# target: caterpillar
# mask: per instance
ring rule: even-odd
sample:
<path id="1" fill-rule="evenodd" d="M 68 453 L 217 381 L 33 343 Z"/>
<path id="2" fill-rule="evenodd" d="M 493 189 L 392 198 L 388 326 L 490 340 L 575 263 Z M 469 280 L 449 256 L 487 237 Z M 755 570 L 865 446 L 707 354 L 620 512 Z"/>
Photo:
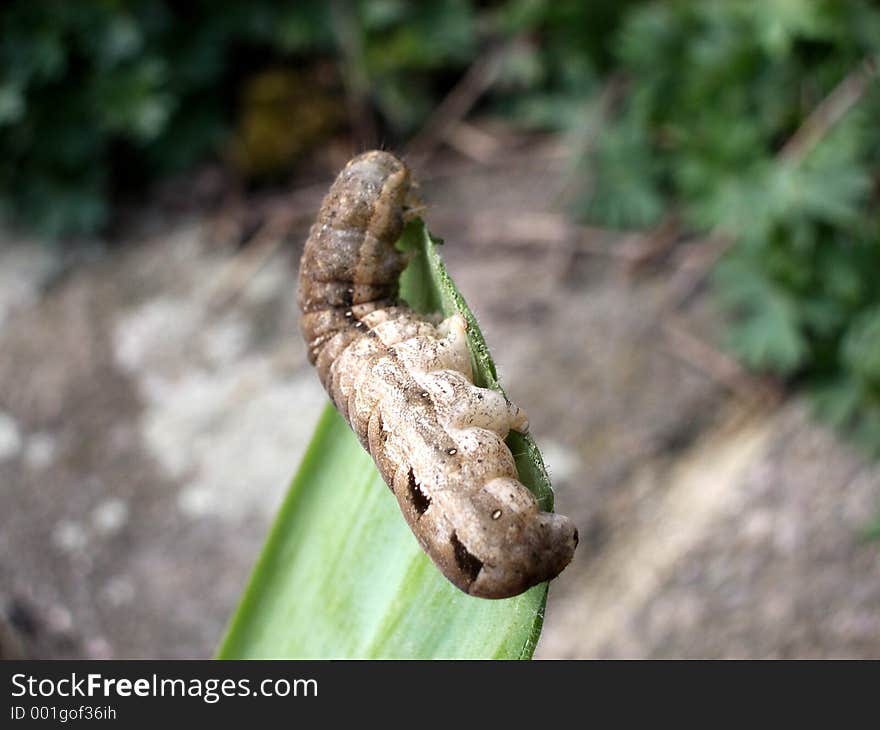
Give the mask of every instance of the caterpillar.
<path id="1" fill-rule="evenodd" d="M 558 575 L 572 558 L 578 539 L 576 527 L 566 516 L 541 511 L 533 494 L 518 479 L 514 459 L 504 440 L 511 429 L 526 433 L 527 416 L 500 392 L 474 386 L 465 320 L 459 313 L 440 322 L 413 312 L 398 296 L 398 280 L 408 257 L 394 247 L 407 221 L 415 216 L 416 200 L 408 166 L 387 151 L 369 151 L 351 159 L 331 185 L 306 242 L 299 269 L 298 300 L 308 356 L 328 394 L 372 458 L 424 551 L 455 586 L 471 595 L 486 598 L 509 598 Z"/>

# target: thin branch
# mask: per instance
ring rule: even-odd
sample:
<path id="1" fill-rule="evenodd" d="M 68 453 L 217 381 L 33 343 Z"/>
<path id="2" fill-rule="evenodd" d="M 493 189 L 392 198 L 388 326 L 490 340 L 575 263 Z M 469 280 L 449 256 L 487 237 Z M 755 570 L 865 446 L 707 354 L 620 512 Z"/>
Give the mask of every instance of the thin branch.
<path id="1" fill-rule="evenodd" d="M 754 376 L 749 373 L 734 359 L 692 333 L 681 323 L 676 316 L 662 325 L 663 332 L 669 345 L 669 351 L 677 357 L 705 374 L 746 401 L 756 399 L 774 403 L 782 399 L 782 392 L 778 384 L 771 380 Z"/>
<path id="2" fill-rule="evenodd" d="M 624 243 L 629 250 L 629 260 L 625 268 L 627 276 L 633 276 L 651 266 L 668 254 L 678 240 L 681 234 L 681 224 L 677 214 L 673 212 L 666 215 L 659 223 L 646 233 L 639 234 L 635 239 L 629 238 Z"/>
<path id="3" fill-rule="evenodd" d="M 246 289 L 250 282 L 286 242 L 291 232 L 299 227 L 307 225 L 312 218 L 325 185 L 303 187 L 289 194 L 268 200 L 264 204 L 259 224 L 248 237 L 246 245 L 228 260 L 216 277 L 207 297 L 207 309 L 222 311 L 234 303 Z"/>
<path id="4" fill-rule="evenodd" d="M 702 245 L 695 246 L 679 267 L 672 282 L 669 309 L 678 309 L 685 305 L 696 292 L 715 265 L 732 246 L 735 242 L 736 238 L 716 227 L 706 236 Z"/>
<path id="5" fill-rule="evenodd" d="M 445 140 L 448 145 L 462 154 L 480 164 L 488 164 L 503 147 L 501 141 L 491 134 L 473 125 L 461 120 L 449 129 L 445 136 Z"/>
<path id="6" fill-rule="evenodd" d="M 812 150 L 821 139 L 861 100 L 877 73 L 877 58 L 867 57 L 845 77 L 810 113 L 807 118 L 780 150 L 777 157 L 780 162 L 798 165 Z"/>
<path id="7" fill-rule="evenodd" d="M 423 163 L 433 152 L 445 138 L 448 133 L 467 115 L 482 96 L 497 80 L 506 58 L 516 44 L 521 42 L 517 37 L 507 42 L 493 47 L 476 59 L 465 74 L 432 113 L 427 124 L 413 137 L 407 148 L 406 157 Z"/>
<path id="8" fill-rule="evenodd" d="M 611 75 L 603 87 L 596 100 L 595 104 L 591 104 L 587 110 L 586 117 L 570 136 L 565 147 L 566 168 L 561 177 L 561 182 L 553 194 L 559 205 L 564 207 L 570 204 L 578 191 L 580 176 L 578 172 L 582 160 L 591 152 L 603 129 L 624 96 L 629 83 L 626 77 L 619 72 Z"/>

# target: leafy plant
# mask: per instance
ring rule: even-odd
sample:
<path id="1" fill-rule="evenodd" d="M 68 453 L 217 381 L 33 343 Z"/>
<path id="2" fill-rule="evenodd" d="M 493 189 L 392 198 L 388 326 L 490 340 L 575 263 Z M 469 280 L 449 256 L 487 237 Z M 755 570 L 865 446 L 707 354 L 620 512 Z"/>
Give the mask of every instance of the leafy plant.
<path id="1" fill-rule="evenodd" d="M 618 37 L 617 56 L 630 85 L 618 117 L 599 139 L 595 154 L 594 194 L 582 207 L 588 218 L 612 226 L 652 226 L 673 208 L 692 232 L 723 232 L 737 241 L 714 271 L 715 288 L 731 315 L 730 346 L 750 367 L 805 382 L 817 393 L 819 410 L 854 435 L 874 453 L 880 455 L 880 319 L 878 313 L 880 270 L 880 234 L 876 185 L 880 155 L 880 90 L 869 84 L 853 109 L 847 109 L 814 140 L 786 147 L 818 106 L 870 59 L 880 58 L 880 9 L 868 2 L 839 3 L 828 0 L 747 0 L 692 2 L 677 0 L 638 7 L 626 20 Z"/>
<path id="2" fill-rule="evenodd" d="M 246 175 L 275 178 L 288 171 L 305 151 L 322 142 L 348 117 L 356 126 L 359 114 L 379 117 L 379 139 L 387 143 L 413 133 L 489 42 L 513 34 L 528 39 L 510 59 L 494 97 L 499 106 L 527 122 L 558 127 L 576 119 L 608 56 L 606 42 L 626 3 L 524 0 L 487 3 L 474 0 L 353 0 L 341 2 L 256 0 L 246 3 L 223 0 L 175 3 L 170 0 L 8 0 L 0 11 L 0 212 L 7 221 L 32 227 L 50 236 L 95 232 L 106 223 L 118 194 L 212 156 L 230 160 Z M 359 99 L 363 108 L 346 111 L 346 93 Z"/>
<path id="3" fill-rule="evenodd" d="M 880 541 L 880 515 L 874 519 L 874 521 L 866 528 L 864 536 L 867 541 Z"/>
<path id="4" fill-rule="evenodd" d="M 315 141 L 314 127 L 326 134 L 337 116 L 327 114 L 328 122 L 288 114 L 290 109 L 303 111 L 334 92 L 334 83 L 316 90 L 308 69 L 327 57 L 344 53 L 330 3 L 305 0 L 293 4 L 261 0 L 247 3 L 199 0 L 184 8 L 167 0 L 87 0 L 78 4 L 54 0 L 13 0 L 0 11 L 0 171 L 0 212 L 9 222 L 26 224 L 52 236 L 94 232 L 108 220 L 113 195 L 121 188 L 184 169 L 207 156 L 221 154 L 232 142 L 239 103 L 266 94 L 238 95 L 243 79 L 284 64 L 297 72 L 287 75 L 288 93 L 280 104 L 259 106 L 245 117 L 244 141 L 256 140 L 257 165 L 244 164 L 245 171 L 262 169 L 260 161 L 268 153 L 258 145 L 277 139 L 252 130 L 272 127 L 279 108 L 287 137 L 308 136 L 290 149 L 294 154 Z M 353 61 L 365 64 L 375 91 L 375 102 L 385 117 L 402 129 L 410 128 L 425 114 L 432 95 L 430 73 L 466 62 L 474 47 L 474 26 L 466 0 L 449 0 L 414 5 L 377 0 L 363 0 L 353 6 L 362 55 Z M 282 158 L 283 165 L 296 160 L 293 154 Z M 340 96 L 332 101 L 339 108 L 345 108 Z M 300 97 L 310 95 L 310 105 Z"/>
<path id="5" fill-rule="evenodd" d="M 351 430 L 332 406 L 327 406 L 217 656 L 221 658 L 390 658 L 530 658 L 541 628 L 548 585 L 542 584 L 514 598 L 493 601 L 467 596 L 451 585 L 430 562 L 405 524 L 395 500 Z M 467 319 L 476 381 L 481 385 L 500 389 L 491 357 L 473 317 L 445 269 L 421 220 L 408 226 L 400 243 L 414 255 L 401 279 L 402 295 L 418 311 L 461 312 Z M 530 437 L 514 433 L 507 441 L 516 457 L 520 479 L 535 492 L 544 510 L 552 507 L 552 493 L 539 452 Z"/>
<path id="6" fill-rule="evenodd" d="M 0 156 L 0 198 L 6 218 L 36 226 L 49 235 L 94 231 L 108 219 L 110 192 L 125 171 L 135 177 L 184 168 L 216 145 L 224 124 L 223 103 L 229 99 L 214 95 L 227 69 L 231 44 L 259 40 L 267 30 L 260 16 L 271 4 L 259 1 L 246 14 L 236 10 L 237 2 L 198 3 L 191 14 L 174 12 L 169 3 L 147 0 L 111 2 L 95 0 L 79 3 L 38 0 L 8 3 L 0 13 Z"/>
<path id="7" fill-rule="evenodd" d="M 524 39 L 510 53 L 495 92 L 495 106 L 513 120 L 530 127 L 567 131 L 581 127 L 586 110 L 594 94 L 600 89 L 603 77 L 614 66 L 612 39 L 627 10 L 637 3 L 632 0 L 593 0 L 587 3 L 576 0 L 512 0 L 499 6 L 493 17 L 493 24 L 498 34 Z"/>

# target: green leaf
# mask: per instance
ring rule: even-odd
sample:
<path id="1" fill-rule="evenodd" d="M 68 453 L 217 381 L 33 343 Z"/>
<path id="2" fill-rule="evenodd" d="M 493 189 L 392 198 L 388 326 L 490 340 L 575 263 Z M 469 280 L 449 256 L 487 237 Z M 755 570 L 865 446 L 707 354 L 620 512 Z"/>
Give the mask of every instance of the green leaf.
<path id="1" fill-rule="evenodd" d="M 218 653 L 219 658 L 527 658 L 533 653 L 542 624 L 548 584 L 538 585 L 518 597 L 494 601 L 467 596 L 449 583 L 421 550 L 400 513 L 397 502 L 344 420 L 329 405 L 320 421 Z M 422 221 L 408 225 L 399 245 L 413 256 L 401 279 L 401 295 L 419 312 L 441 311 L 447 316 L 458 311 L 467 319 L 476 383 L 499 389 L 495 368 L 475 320 L 449 276 Z M 544 510 L 552 508 L 552 493 L 540 454 L 530 437 L 514 434 L 507 440 L 516 458 L 521 480 L 534 491 Z"/>
<path id="2" fill-rule="evenodd" d="M 722 303 L 737 313 L 736 324 L 728 338 L 732 349 L 750 367 L 785 374 L 795 372 L 809 352 L 800 325 L 800 311 L 788 292 L 778 286 L 750 261 L 732 255 L 717 266 L 713 274 Z"/>
<path id="3" fill-rule="evenodd" d="M 867 541 L 880 541 L 880 514 L 864 529 L 864 539 Z"/>
<path id="4" fill-rule="evenodd" d="M 866 382 L 880 384 L 880 306 L 875 306 L 861 313 L 848 328 L 843 342 L 842 351 L 844 361 L 852 372 Z"/>

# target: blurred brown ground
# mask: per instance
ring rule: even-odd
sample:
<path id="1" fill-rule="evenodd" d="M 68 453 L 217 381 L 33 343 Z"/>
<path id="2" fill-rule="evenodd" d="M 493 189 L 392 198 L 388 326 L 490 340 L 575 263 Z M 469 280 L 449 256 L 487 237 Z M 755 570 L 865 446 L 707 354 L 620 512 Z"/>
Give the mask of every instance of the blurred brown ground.
<path id="1" fill-rule="evenodd" d="M 583 538 L 575 561 L 552 586 L 538 657 L 863 657 L 880 655 L 880 547 L 861 541 L 861 531 L 880 504 L 880 471 L 810 418 L 807 405 L 792 397 L 777 403 L 716 353 L 723 322 L 703 293 L 678 312 L 672 329 L 665 304 L 679 267 L 675 251 L 636 277 L 623 273 L 634 241 L 572 226 L 558 210 L 565 151 L 542 140 L 519 140 L 479 163 L 441 152 L 420 171 L 429 227 L 446 241 L 443 256 L 482 325 L 510 396 L 525 407 L 557 489 L 557 509 L 575 518 Z M 289 197 L 246 200 L 218 212 L 176 211 L 157 203 L 134 215 L 105 252 L 66 268 L 59 253 L 3 232 L 0 259 L 0 596 L 3 653 L 37 657 L 199 657 L 212 655 L 325 400 L 298 334 L 294 276 L 302 241 L 326 181 L 318 180 Z M 280 211 L 274 225 L 249 220 L 255 210 Z"/>

